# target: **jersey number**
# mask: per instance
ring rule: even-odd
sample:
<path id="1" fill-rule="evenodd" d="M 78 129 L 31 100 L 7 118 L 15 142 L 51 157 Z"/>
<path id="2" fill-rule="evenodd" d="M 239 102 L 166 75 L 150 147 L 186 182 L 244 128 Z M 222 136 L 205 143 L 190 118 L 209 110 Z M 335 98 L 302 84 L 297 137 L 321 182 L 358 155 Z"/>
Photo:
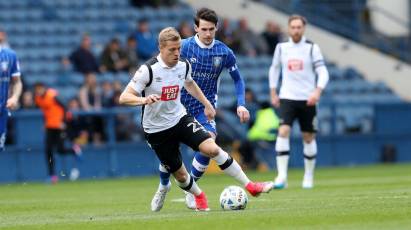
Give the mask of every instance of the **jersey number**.
<path id="1" fill-rule="evenodd" d="M 200 125 L 198 128 L 198 124 L 194 122 L 192 122 L 188 124 L 187 123 L 187 127 L 194 126 L 192 127 L 193 129 L 193 133 L 197 133 L 196 132 L 203 129 L 203 126 Z"/>

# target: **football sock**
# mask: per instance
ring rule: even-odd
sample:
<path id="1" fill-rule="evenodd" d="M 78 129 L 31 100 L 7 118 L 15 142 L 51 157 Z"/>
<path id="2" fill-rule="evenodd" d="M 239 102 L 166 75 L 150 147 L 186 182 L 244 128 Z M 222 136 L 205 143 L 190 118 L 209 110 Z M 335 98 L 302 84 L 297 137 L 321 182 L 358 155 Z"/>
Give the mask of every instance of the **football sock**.
<path id="1" fill-rule="evenodd" d="M 249 178 L 247 177 L 241 168 L 240 165 L 223 150 L 220 147 L 219 152 L 219 154 L 215 157 L 213 158 L 219 166 L 221 170 L 223 170 L 226 174 L 231 176 L 235 178 L 236 180 L 245 186 L 246 185 L 250 182 Z"/>
<path id="2" fill-rule="evenodd" d="M 275 148 L 277 153 L 276 162 L 277 166 L 278 176 L 280 178 L 287 178 L 287 174 L 289 157 L 289 151 L 290 149 L 289 140 L 288 136 L 287 138 L 281 137 L 279 136 L 277 139 Z"/>
<path id="3" fill-rule="evenodd" d="M 198 181 L 204 173 L 208 167 L 210 160 L 210 158 L 201 154 L 202 153 L 196 152 L 192 162 L 191 172 L 191 176 L 193 177 L 195 181 Z"/>
<path id="4" fill-rule="evenodd" d="M 184 182 L 180 182 L 176 180 L 176 182 L 180 188 L 197 196 L 198 195 L 202 192 L 201 190 L 196 183 L 193 178 L 188 173 L 186 180 Z"/>
<path id="5" fill-rule="evenodd" d="M 167 186 L 169 184 L 170 174 L 166 168 L 162 165 L 160 163 L 159 167 L 160 175 L 160 185 L 165 186 Z"/>
<path id="6" fill-rule="evenodd" d="M 304 154 L 304 158 L 305 174 L 308 175 L 313 175 L 315 167 L 317 151 L 317 145 L 315 140 L 313 140 L 309 143 L 305 142 L 303 142 L 304 149 L 303 150 Z"/>

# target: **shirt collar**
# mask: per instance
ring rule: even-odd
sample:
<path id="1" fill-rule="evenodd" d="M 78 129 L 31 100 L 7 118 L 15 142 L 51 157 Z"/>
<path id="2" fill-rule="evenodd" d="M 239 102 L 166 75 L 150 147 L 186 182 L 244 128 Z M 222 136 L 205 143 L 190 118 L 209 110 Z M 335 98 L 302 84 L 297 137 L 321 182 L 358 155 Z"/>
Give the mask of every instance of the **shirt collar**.
<path id="1" fill-rule="evenodd" d="M 213 41 L 208 45 L 207 45 L 200 41 L 199 37 L 198 39 L 198 35 L 197 33 L 194 37 L 195 41 L 201 48 L 205 48 L 210 49 L 214 46 L 215 40 L 214 38 Z"/>
<path id="2" fill-rule="evenodd" d="M 306 37 L 304 36 L 302 36 L 301 40 L 297 43 L 294 42 L 290 36 L 289 41 L 290 42 L 294 44 L 297 45 L 304 43 L 305 43 L 306 39 Z"/>
<path id="3" fill-rule="evenodd" d="M 176 67 L 177 65 L 176 63 L 176 65 L 171 67 L 166 64 L 161 57 L 160 53 L 159 55 L 158 53 L 157 59 L 161 67 L 167 69 L 172 69 Z"/>

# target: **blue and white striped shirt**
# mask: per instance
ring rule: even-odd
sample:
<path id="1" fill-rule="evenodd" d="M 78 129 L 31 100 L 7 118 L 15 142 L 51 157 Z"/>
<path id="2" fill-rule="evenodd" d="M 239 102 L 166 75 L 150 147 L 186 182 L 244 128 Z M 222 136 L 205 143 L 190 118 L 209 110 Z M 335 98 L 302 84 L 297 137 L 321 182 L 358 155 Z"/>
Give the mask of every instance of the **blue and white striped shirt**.
<path id="1" fill-rule="evenodd" d="M 236 58 L 232 50 L 223 43 L 215 39 L 210 45 L 203 44 L 196 35 L 193 36 L 182 41 L 181 57 L 186 59 L 191 63 L 192 69 L 192 77 L 210 102 L 216 107 L 219 77 L 223 69 L 226 68 L 229 72 L 234 81 L 236 86 L 237 100 L 238 105 L 245 105 L 244 92 L 244 82 L 239 73 L 236 63 Z M 204 110 L 204 106 L 184 89 L 181 91 L 181 101 L 186 108 L 188 113 L 193 116 L 196 116 Z"/>
<path id="2" fill-rule="evenodd" d="M 4 112 L 6 109 L 6 105 L 8 97 L 9 88 L 9 84 L 12 77 L 18 77 L 20 76 L 20 72 L 19 63 L 15 52 L 12 50 L 8 48 L 0 47 L 0 109 L 0 113 Z"/>

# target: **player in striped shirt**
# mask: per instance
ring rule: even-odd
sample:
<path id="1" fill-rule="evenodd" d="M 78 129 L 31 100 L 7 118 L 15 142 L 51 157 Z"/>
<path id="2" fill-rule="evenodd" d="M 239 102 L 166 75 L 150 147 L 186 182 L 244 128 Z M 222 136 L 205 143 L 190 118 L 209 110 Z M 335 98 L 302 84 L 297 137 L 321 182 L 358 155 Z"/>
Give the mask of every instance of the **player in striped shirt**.
<path id="1" fill-rule="evenodd" d="M 1 45 L 0 46 L 0 151 L 4 150 L 7 128 L 7 121 L 9 114 L 9 109 L 13 109 L 17 108 L 19 98 L 21 94 L 22 90 L 22 85 L 20 77 L 20 72 L 18 60 L 16 53 L 12 50 Z M 11 94 L 9 97 L 9 88 L 11 84 Z M 0 44 L 2 43 L 0 40 Z"/>
<path id="2" fill-rule="evenodd" d="M 206 8 L 201 8 L 197 13 L 195 19 L 195 30 L 197 34 L 182 41 L 181 57 L 189 61 L 192 67 L 192 76 L 195 81 L 213 106 L 217 107 L 217 96 L 219 77 L 223 69 L 227 69 L 235 84 L 237 99 L 237 114 L 241 122 L 247 122 L 249 119 L 249 113 L 245 106 L 245 89 L 243 80 L 236 64 L 236 58 L 232 50 L 223 43 L 215 39 L 217 28 L 218 17 L 214 11 Z M 212 136 L 215 140 L 216 134 L 216 126 L 214 120 L 208 121 L 204 113 L 204 106 L 197 100 L 189 94 L 183 88 L 181 97 L 181 101 L 186 108 L 188 113 L 196 118 L 196 119 Z M 191 175 L 197 182 L 209 166 L 210 158 L 203 155 L 195 151 L 191 169 Z M 169 182 L 170 173 L 160 165 L 160 184 L 167 185 Z M 186 193 L 186 206 L 194 210 L 195 206 L 194 198 L 190 193 Z"/>

